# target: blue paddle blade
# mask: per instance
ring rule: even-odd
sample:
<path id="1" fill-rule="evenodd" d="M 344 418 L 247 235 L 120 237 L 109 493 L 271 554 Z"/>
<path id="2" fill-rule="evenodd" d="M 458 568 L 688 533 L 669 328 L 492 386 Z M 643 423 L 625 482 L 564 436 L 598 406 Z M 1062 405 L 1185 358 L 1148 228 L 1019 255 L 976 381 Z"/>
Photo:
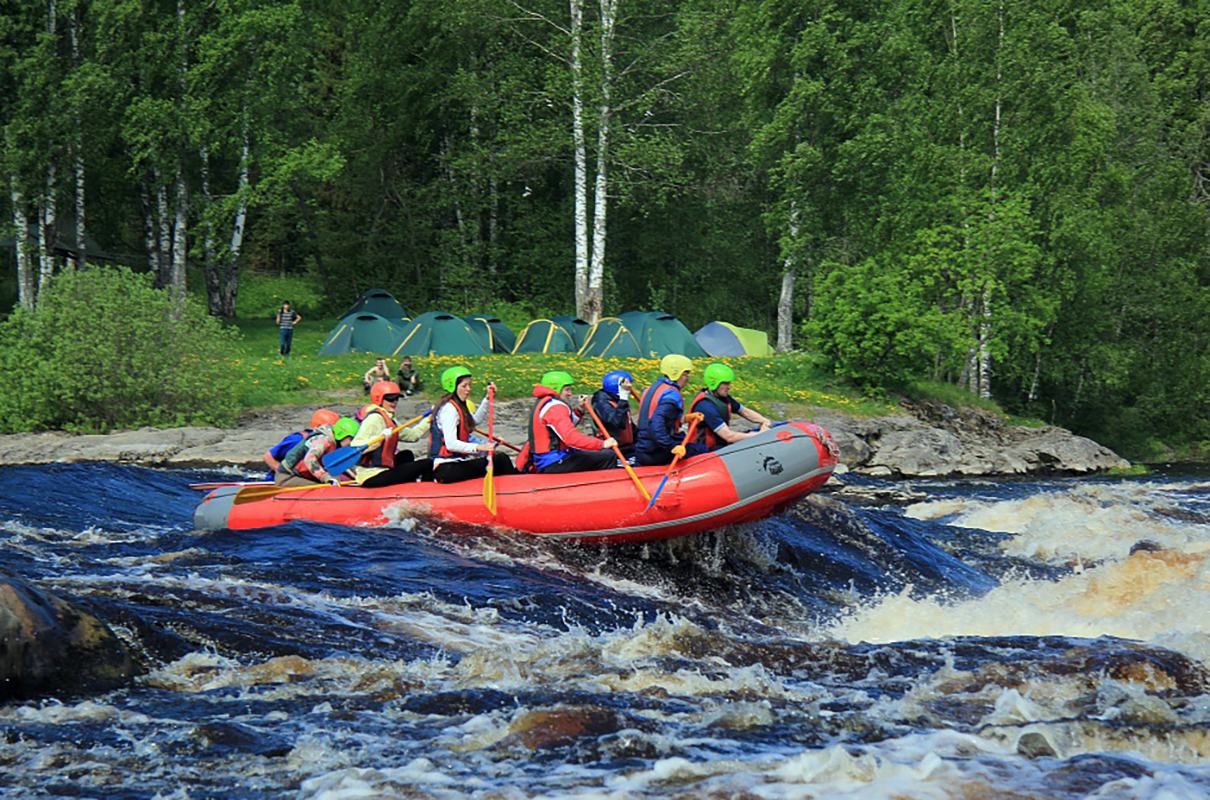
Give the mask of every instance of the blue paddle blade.
<path id="1" fill-rule="evenodd" d="M 332 475 L 340 475 L 355 466 L 367 446 L 353 446 L 349 445 L 336 450 L 324 456 L 322 462 L 325 470 Z"/>
<path id="2" fill-rule="evenodd" d="M 669 475 L 666 473 L 664 477 L 661 481 L 656 491 L 652 496 L 647 506 L 644 511 L 645 514 L 652 508 L 668 479 Z"/>

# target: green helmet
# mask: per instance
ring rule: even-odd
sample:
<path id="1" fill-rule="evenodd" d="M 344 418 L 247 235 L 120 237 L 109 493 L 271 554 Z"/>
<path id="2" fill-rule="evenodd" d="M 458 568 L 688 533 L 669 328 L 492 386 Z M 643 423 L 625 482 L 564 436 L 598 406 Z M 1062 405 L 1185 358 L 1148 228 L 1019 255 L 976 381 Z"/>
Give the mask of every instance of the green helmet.
<path id="1" fill-rule="evenodd" d="M 551 389 L 556 392 L 561 392 L 563 388 L 575 382 L 571 375 L 564 371 L 549 371 L 542 376 L 541 385 Z"/>
<path id="2" fill-rule="evenodd" d="M 350 417 L 341 417 L 333 426 L 333 433 L 334 439 L 338 442 L 347 437 L 354 437 L 358 432 L 360 426 L 356 420 Z"/>
<path id="3" fill-rule="evenodd" d="M 704 379 L 706 387 L 711 391 L 715 391 L 721 382 L 729 382 L 734 381 L 734 372 L 730 367 L 722 363 L 715 363 L 708 366 L 704 372 Z"/>
<path id="4" fill-rule="evenodd" d="M 472 375 L 470 370 L 463 366 L 455 366 L 446 369 L 442 374 L 441 381 L 443 387 L 447 392 L 454 393 L 459 378 Z"/>

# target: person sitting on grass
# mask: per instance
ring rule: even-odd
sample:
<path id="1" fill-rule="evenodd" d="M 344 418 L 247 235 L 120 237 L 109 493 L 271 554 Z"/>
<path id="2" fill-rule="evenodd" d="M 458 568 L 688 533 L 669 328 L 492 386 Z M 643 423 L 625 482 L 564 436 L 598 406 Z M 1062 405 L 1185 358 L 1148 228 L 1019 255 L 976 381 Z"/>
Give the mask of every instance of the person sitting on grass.
<path id="1" fill-rule="evenodd" d="M 421 382 L 418 376 L 418 371 L 413 366 L 412 360 L 410 356 L 404 355 L 399 368 L 397 371 L 397 382 L 404 390 L 405 396 L 411 396 L 420 391 Z"/>
<path id="2" fill-rule="evenodd" d="M 352 479 L 352 475 L 336 476 L 330 475 L 322 465 L 322 458 L 340 447 L 350 446 L 359 428 L 358 422 L 351 417 L 343 417 L 331 426 L 321 426 L 310 436 L 293 447 L 283 460 L 275 475 L 275 484 L 279 486 L 305 486 L 324 483 L 339 485 L 343 479 Z"/>
<path id="3" fill-rule="evenodd" d="M 305 439 L 321 426 L 332 426 L 339 418 L 338 414 L 328 409 L 318 409 L 313 414 L 308 428 L 288 434 L 261 457 L 270 470 L 265 480 L 274 481 L 276 472 L 287 453 L 297 444 Z"/>
<path id="4" fill-rule="evenodd" d="M 390 380 L 390 371 L 387 365 L 384 357 L 378 357 L 374 366 L 369 369 L 363 377 L 363 385 L 365 393 L 369 393 L 373 385 L 379 382 L 385 382 Z"/>
<path id="5" fill-rule="evenodd" d="M 398 402 L 402 395 L 399 386 L 393 382 L 383 381 L 375 384 L 370 390 L 371 400 L 361 426 L 352 443 L 354 447 L 365 445 L 386 434 L 382 441 L 364 452 L 356 467 L 356 479 L 359 485 L 369 488 L 433 479 L 433 462 L 431 458 L 417 459 L 409 449 L 399 449 L 399 441 L 416 442 L 430 431 L 431 416 L 426 416 L 416 425 L 395 432 L 397 425 L 395 417 Z"/>

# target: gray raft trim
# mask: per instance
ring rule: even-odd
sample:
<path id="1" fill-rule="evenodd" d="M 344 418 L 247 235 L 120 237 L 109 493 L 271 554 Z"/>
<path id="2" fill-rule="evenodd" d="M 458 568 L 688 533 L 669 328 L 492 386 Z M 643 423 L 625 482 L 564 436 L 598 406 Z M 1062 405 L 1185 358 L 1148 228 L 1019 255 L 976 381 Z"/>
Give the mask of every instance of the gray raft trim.
<path id="1" fill-rule="evenodd" d="M 832 473 L 833 467 L 820 467 L 806 474 L 804 479 L 784 483 L 715 510 L 695 515 L 653 524 L 616 529 L 608 531 L 592 531 L 557 533 L 526 533 L 540 538 L 553 539 L 575 539 L 592 537 L 606 539 L 619 538 L 629 534 L 655 530 L 713 518 L 750 504 L 799 483 L 805 483 L 822 474 Z"/>

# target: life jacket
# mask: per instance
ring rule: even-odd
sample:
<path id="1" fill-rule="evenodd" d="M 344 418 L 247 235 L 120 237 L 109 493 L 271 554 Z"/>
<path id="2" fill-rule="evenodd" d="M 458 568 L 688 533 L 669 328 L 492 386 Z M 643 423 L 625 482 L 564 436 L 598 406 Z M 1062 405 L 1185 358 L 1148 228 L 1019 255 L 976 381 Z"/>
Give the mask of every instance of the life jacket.
<path id="1" fill-rule="evenodd" d="M 429 457 L 434 458 L 463 458 L 466 454 L 451 452 L 446 446 L 440 426 L 437 421 L 443 406 L 448 403 L 452 403 L 458 412 L 459 418 L 457 436 L 460 441 L 469 441 L 474 429 L 474 420 L 468 409 L 454 398 L 451 398 L 438 404 L 434 409 L 432 414 L 433 420 L 430 433 Z"/>
<path id="2" fill-rule="evenodd" d="M 381 446 L 363 454 L 359 464 L 364 467 L 391 469 L 394 464 L 396 451 L 398 444 L 399 436 L 398 432 L 392 432 L 383 442 Z M 387 431 L 392 431 L 396 426 L 394 419 L 385 410 L 378 406 L 371 406 L 366 416 L 376 413 L 382 416 L 387 427 Z"/>
<path id="3" fill-rule="evenodd" d="M 607 435 L 613 435 L 620 447 L 630 445 L 635 442 L 635 430 L 634 423 L 630 416 L 628 409 L 625 414 L 625 423 L 616 433 L 612 434 L 608 432 L 603 433 L 599 430 L 596 432 L 597 438 L 605 439 Z M 604 400 L 608 403 L 616 410 L 622 401 L 611 396 L 607 393 L 603 391 L 597 393 L 603 395 Z"/>
<path id="4" fill-rule="evenodd" d="M 283 469 L 292 474 L 299 475 L 298 467 L 305 457 L 307 452 L 308 442 L 318 436 L 331 433 L 331 428 L 327 426 L 322 426 L 312 431 L 300 441 L 292 447 L 280 461 Z"/>
<path id="5" fill-rule="evenodd" d="M 370 413 L 378 407 L 371 403 L 367 403 L 353 415 L 354 419 L 360 424 L 368 415 Z"/>
<path id="6" fill-rule="evenodd" d="M 696 411 L 698 404 L 704 401 L 710 401 L 726 424 L 730 422 L 730 405 L 724 400 L 716 396 L 711 392 L 703 388 L 695 397 L 690 406 L 690 411 Z M 697 430 L 696 441 L 703 444 L 712 450 L 727 444 L 724 440 L 708 427 L 700 424 Z"/>
<path id="7" fill-rule="evenodd" d="M 675 384 L 662 379 L 649 385 L 642 395 L 639 408 L 637 422 L 637 430 L 642 431 L 647 429 L 658 405 L 660 398 L 669 390 L 679 393 L 679 387 Z M 673 432 L 678 431 L 683 421 L 683 416 L 675 420 Z"/>
<path id="8" fill-rule="evenodd" d="M 304 440 L 313 433 L 312 429 L 305 429 L 291 433 L 284 438 L 269 451 L 273 458 L 280 462 L 284 459 L 285 455 L 300 441 Z M 293 442 L 287 441 L 296 436 L 301 437 Z"/>
<path id="9" fill-rule="evenodd" d="M 562 402 L 556 395 L 549 395 L 537 398 L 528 423 L 528 434 L 529 456 L 559 451 L 568 449 L 554 431 L 541 420 L 541 412 L 552 402 Z"/>

